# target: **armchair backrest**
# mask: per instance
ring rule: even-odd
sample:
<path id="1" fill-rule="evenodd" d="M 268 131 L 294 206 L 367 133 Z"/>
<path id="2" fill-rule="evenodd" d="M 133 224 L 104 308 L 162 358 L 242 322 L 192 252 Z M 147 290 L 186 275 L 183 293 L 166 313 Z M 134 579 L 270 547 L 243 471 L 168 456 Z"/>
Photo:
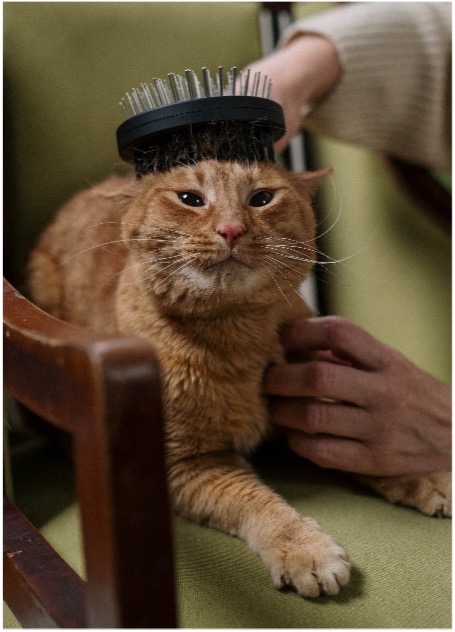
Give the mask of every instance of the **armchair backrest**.
<path id="1" fill-rule="evenodd" d="M 258 17 L 260 2 L 55 2 L 32 3 L 8 3 L 4 5 L 5 151 L 6 192 L 5 237 L 5 272 L 12 282 L 17 282 L 33 242 L 61 204 L 72 194 L 106 176 L 109 172 L 123 167 L 116 148 L 115 131 L 124 118 L 118 102 L 128 89 L 154 77 L 165 77 L 170 72 L 184 73 L 185 68 L 242 66 L 260 56 Z"/>

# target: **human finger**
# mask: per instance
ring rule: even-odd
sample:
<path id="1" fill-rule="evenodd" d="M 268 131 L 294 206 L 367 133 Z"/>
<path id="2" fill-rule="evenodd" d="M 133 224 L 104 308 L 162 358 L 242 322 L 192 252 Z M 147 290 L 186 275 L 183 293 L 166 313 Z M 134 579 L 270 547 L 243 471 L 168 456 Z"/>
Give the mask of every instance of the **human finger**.
<path id="1" fill-rule="evenodd" d="M 319 351 L 331 351 L 336 357 L 371 370 L 378 370 L 384 367 L 389 348 L 353 322 L 341 317 L 329 316 L 297 320 L 290 323 L 282 330 L 281 341 L 286 351 L 308 350 Z"/>
<path id="2" fill-rule="evenodd" d="M 313 361 L 298 363 L 284 363 L 273 365 L 268 369 L 264 379 L 264 387 L 266 394 L 287 397 L 299 397 L 326 398 L 354 404 L 357 406 L 368 407 L 376 391 L 376 386 L 371 374 L 353 367 L 327 362 Z"/>
<path id="3" fill-rule="evenodd" d="M 284 398 L 276 397 L 271 399 L 270 406 L 272 421 L 278 425 L 290 430 L 298 430 L 308 434 L 322 434 L 343 437 L 365 441 L 369 439 L 374 431 L 364 409 L 355 406 L 312 399 L 298 398 Z"/>
<path id="4" fill-rule="evenodd" d="M 322 435 L 312 435 L 293 430 L 286 432 L 289 446 L 293 452 L 324 468 L 335 469 L 359 474 L 380 475 L 385 475 L 380 463 L 376 461 L 367 445 L 360 441 Z"/>
<path id="5" fill-rule="evenodd" d="M 317 360 L 323 361 L 330 362 L 347 366 L 352 366 L 351 362 L 344 360 L 334 355 L 331 351 L 327 350 L 320 350 L 313 352 L 314 359 L 319 359 Z"/>

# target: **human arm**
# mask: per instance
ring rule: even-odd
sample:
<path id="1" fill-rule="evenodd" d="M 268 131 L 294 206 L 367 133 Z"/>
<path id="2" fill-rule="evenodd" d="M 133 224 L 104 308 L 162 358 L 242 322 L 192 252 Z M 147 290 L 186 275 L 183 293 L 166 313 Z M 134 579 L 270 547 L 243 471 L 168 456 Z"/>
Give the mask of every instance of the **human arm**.
<path id="1" fill-rule="evenodd" d="M 338 317 L 325 317 L 296 321 L 288 326 L 283 335 L 283 343 L 287 352 L 312 351 L 317 359 L 306 362 L 283 363 L 270 368 L 265 378 L 265 391 L 270 396 L 273 421 L 285 429 L 290 446 L 296 453 L 322 466 L 368 475 L 390 475 L 413 474 L 451 469 L 451 389 L 415 366 L 398 352 L 377 340 L 352 322 Z"/>
<path id="2" fill-rule="evenodd" d="M 289 44 L 254 64 L 250 65 L 251 73 L 259 71 L 272 78 L 272 92 L 271 97 L 282 105 L 285 114 L 286 134 L 276 143 L 277 150 L 284 149 L 292 137 L 300 131 L 303 117 L 308 114 L 315 105 L 333 89 L 340 77 L 341 67 L 337 51 L 333 42 L 328 38 L 315 34 L 306 34 L 292 39 Z"/>
<path id="3" fill-rule="evenodd" d="M 346 141 L 360 144 L 435 169 L 450 170 L 451 155 L 450 134 L 451 106 L 450 102 L 451 56 L 451 3 L 351 3 L 297 22 L 286 34 L 279 49 L 271 55 L 250 65 L 252 72 L 260 71 L 273 79 L 272 97 L 283 105 L 288 131 L 285 143 L 304 120 L 305 126 L 316 132 Z M 334 61 L 327 62 L 327 53 L 310 54 L 308 49 L 317 38 L 330 43 L 338 64 L 338 71 L 334 74 Z"/>

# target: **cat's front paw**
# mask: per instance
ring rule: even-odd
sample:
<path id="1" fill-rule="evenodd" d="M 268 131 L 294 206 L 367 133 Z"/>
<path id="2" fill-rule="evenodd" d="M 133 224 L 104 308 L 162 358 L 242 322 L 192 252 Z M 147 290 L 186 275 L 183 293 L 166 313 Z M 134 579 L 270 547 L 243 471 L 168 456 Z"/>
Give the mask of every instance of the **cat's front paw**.
<path id="1" fill-rule="evenodd" d="M 440 472 L 426 475 L 390 477 L 362 477 L 362 480 L 391 502 L 406 505 L 417 509 L 426 515 L 440 517 L 452 517 L 452 491 L 451 472 Z"/>
<path id="2" fill-rule="evenodd" d="M 339 590 L 348 583 L 350 576 L 350 565 L 345 551 L 329 536 L 321 531 L 315 521 L 309 518 L 301 518 L 298 523 L 291 526 L 280 534 L 276 534 L 270 547 L 260 553 L 271 574 L 274 587 L 281 588 L 287 586 L 292 586 L 301 597 L 315 598 L 322 594 L 333 595 L 338 594 Z"/>

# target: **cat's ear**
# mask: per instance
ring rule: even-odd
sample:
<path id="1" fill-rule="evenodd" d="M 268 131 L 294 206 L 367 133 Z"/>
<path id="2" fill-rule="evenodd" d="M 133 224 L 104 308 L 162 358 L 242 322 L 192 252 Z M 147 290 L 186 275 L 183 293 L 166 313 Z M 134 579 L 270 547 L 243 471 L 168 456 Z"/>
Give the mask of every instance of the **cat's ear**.
<path id="1" fill-rule="evenodd" d="M 116 204 L 124 210 L 138 194 L 140 186 L 140 181 L 133 177 L 123 178 L 115 176 L 109 181 L 110 186 L 108 190 L 104 192 L 106 198 L 114 199 Z"/>
<path id="2" fill-rule="evenodd" d="M 300 193 L 308 196 L 312 199 L 315 195 L 321 183 L 327 175 L 333 172 L 333 167 L 329 167 L 316 171 L 310 171 L 294 173 L 292 175 L 293 182 L 296 188 Z"/>

